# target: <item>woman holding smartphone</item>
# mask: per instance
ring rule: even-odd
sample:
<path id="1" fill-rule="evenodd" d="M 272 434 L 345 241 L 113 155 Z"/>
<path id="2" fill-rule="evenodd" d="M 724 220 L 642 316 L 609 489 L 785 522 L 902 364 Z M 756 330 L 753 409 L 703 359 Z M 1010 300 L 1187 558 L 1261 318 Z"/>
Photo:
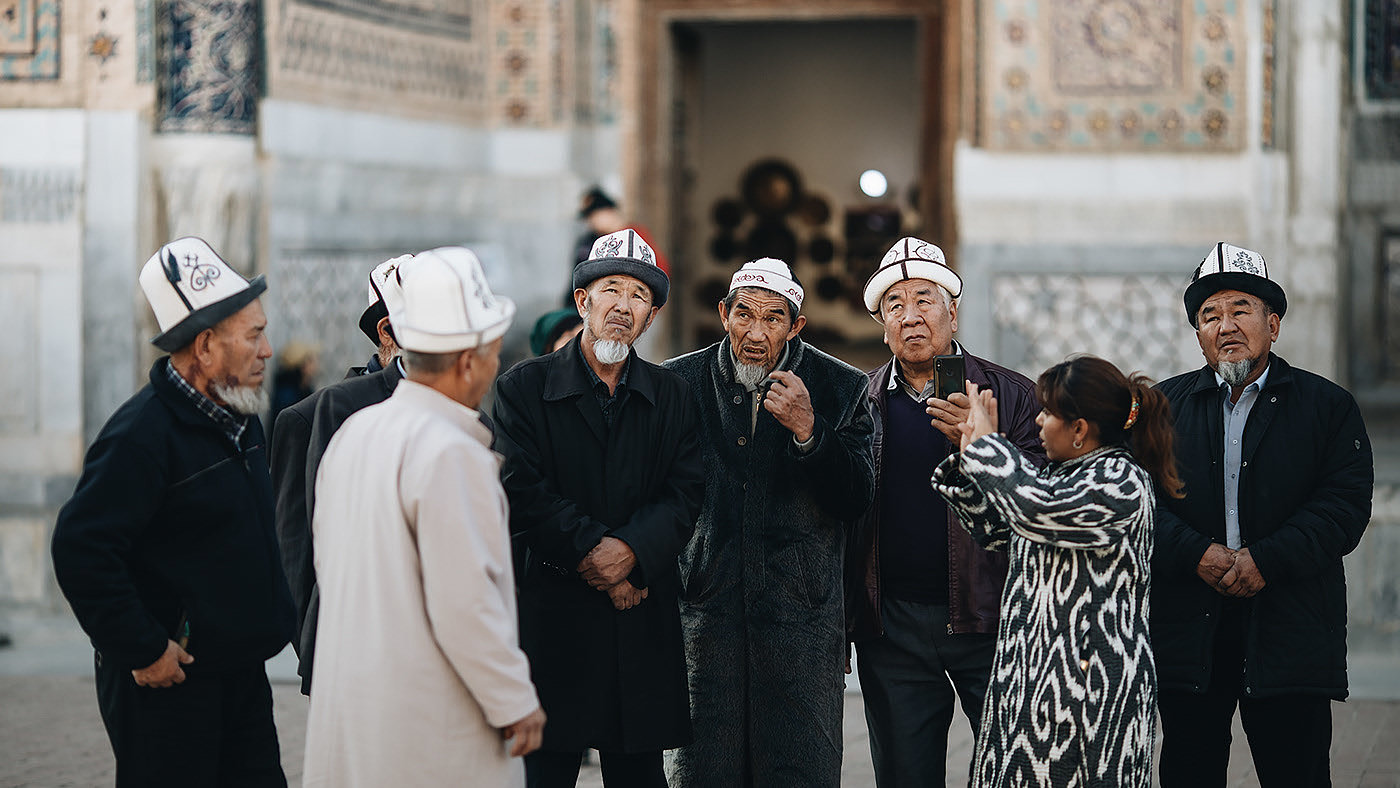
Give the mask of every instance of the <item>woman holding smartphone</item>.
<path id="1" fill-rule="evenodd" d="M 1147 630 L 1155 486 L 1179 497 L 1168 403 L 1141 374 L 1129 378 L 1106 360 L 1078 355 L 1042 373 L 1035 387 L 1045 410 L 1036 418 L 1050 464 L 1039 470 L 997 430 L 995 398 L 968 383 L 971 411 L 961 430 L 960 451 L 936 467 L 932 484 L 958 512 L 960 522 L 984 548 L 1010 550 L 994 666 L 973 761 L 973 786 L 1044 785 L 1150 786 L 1156 703 L 1156 675 Z"/>

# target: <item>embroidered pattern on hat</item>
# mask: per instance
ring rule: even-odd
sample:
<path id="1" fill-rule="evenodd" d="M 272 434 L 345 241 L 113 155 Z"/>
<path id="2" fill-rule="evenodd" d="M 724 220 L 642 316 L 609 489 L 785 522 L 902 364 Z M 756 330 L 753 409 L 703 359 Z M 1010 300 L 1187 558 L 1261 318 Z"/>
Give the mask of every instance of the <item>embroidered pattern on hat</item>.
<path id="1" fill-rule="evenodd" d="M 603 241 L 595 251 L 594 258 L 609 257 L 619 257 L 625 239 L 623 234 L 618 234 L 603 239 Z"/>
<path id="2" fill-rule="evenodd" d="M 1265 275 L 1255 256 L 1242 249 L 1237 248 L 1232 263 L 1235 268 L 1242 272 L 1259 276 Z"/>
<path id="3" fill-rule="evenodd" d="M 179 261 L 182 267 L 187 270 L 190 289 L 197 292 L 203 290 L 220 277 L 221 272 L 217 265 L 210 263 L 202 263 L 196 253 L 186 252 L 183 259 Z"/>
<path id="4" fill-rule="evenodd" d="M 644 244 L 641 244 L 640 255 L 640 260 L 644 263 L 651 265 L 655 265 L 652 252 L 648 245 Z"/>

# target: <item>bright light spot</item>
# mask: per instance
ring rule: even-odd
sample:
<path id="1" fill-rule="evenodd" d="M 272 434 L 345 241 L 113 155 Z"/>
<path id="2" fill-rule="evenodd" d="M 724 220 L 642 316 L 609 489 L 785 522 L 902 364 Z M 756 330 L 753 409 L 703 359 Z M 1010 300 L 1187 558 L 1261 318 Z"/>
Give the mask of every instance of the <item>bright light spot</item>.
<path id="1" fill-rule="evenodd" d="M 859 184 L 861 191 L 866 195 L 873 198 L 885 196 L 888 186 L 888 182 L 886 176 L 878 170 L 871 169 L 865 171 L 860 175 Z"/>

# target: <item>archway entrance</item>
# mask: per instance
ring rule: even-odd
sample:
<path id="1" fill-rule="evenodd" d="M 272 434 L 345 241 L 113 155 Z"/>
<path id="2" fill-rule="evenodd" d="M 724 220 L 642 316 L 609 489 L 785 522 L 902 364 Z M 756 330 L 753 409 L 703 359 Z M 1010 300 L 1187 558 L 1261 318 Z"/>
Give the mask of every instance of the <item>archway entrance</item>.
<path id="1" fill-rule="evenodd" d="M 952 207 L 952 147 L 958 133 L 960 13 L 915 2 L 846 2 L 838 10 L 824 3 L 777 8 L 761 3 L 640 0 L 635 49 L 639 67 L 621 69 L 638 80 L 629 91 L 636 128 L 625 128 L 628 192 L 639 197 L 635 213 L 658 233 L 671 254 L 674 293 L 667 334 L 674 352 L 689 350 L 715 340 L 720 329 L 714 304 L 726 291 L 729 275 L 747 259 L 774 255 L 790 262 L 806 288 L 807 339 L 859 365 L 884 360 L 879 328 L 861 306 L 859 290 L 886 247 L 904 233 L 929 237 L 955 255 L 956 230 Z M 884 175 L 884 189 L 873 175 L 862 192 L 859 176 L 869 169 Z"/>

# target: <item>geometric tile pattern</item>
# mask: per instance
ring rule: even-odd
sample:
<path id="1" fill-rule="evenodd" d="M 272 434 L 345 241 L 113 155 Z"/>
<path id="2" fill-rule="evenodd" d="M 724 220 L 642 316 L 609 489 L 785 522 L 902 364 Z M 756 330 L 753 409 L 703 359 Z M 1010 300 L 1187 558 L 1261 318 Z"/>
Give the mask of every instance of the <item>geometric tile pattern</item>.
<path id="1" fill-rule="evenodd" d="M 1222 151 L 1239 149 L 1244 141 L 1244 2 L 1232 0 L 1001 0 L 995 3 L 979 3 L 979 137 L 984 147 L 1008 150 L 1077 151 Z"/>
<path id="2" fill-rule="evenodd" d="M 59 50 L 60 0 L 0 0 L 0 80 L 46 80 L 58 78 L 60 73 Z"/>
<path id="3" fill-rule="evenodd" d="M 1001 273 L 993 278 L 994 319 L 997 362 L 1019 370 L 1034 379 L 1041 371 L 1075 353 L 1089 353 L 1109 360 L 1126 372 L 1138 370 L 1157 380 L 1200 366 L 1203 362 L 1194 334 L 1185 319 L 1181 298 L 1183 284 L 1180 275 L 1055 275 Z"/>
<path id="4" fill-rule="evenodd" d="M 374 351 L 374 346 L 357 327 L 357 321 L 367 304 L 368 273 L 377 264 L 402 252 L 366 250 L 306 250 L 282 249 L 274 256 L 268 271 L 269 287 L 265 298 L 268 302 L 270 339 L 279 347 L 292 340 L 318 344 L 321 371 L 317 383 L 324 384 L 340 379 L 348 367 L 362 365 Z"/>
<path id="5" fill-rule="evenodd" d="M 559 29 L 559 3 L 547 3 L 542 0 L 508 0 L 491 3 L 493 107 L 496 120 L 503 125 L 524 126 L 540 126 L 554 121 L 555 107 L 550 98 L 559 94 L 555 80 L 562 75 L 554 60 L 560 52 Z"/>
<path id="6" fill-rule="evenodd" d="M 486 85 L 488 70 L 484 0 L 279 0 L 270 4 L 268 76 L 269 94 L 277 98 L 300 99 L 384 112 L 404 111 L 415 116 L 438 117 L 464 123 L 479 123 L 488 116 Z"/>
<path id="7" fill-rule="evenodd" d="M 81 181 L 80 175 L 76 170 L 65 168 L 46 169 L 28 168 L 0 168 L 0 221 L 14 223 L 43 223 L 64 222 L 75 218 Z"/>

